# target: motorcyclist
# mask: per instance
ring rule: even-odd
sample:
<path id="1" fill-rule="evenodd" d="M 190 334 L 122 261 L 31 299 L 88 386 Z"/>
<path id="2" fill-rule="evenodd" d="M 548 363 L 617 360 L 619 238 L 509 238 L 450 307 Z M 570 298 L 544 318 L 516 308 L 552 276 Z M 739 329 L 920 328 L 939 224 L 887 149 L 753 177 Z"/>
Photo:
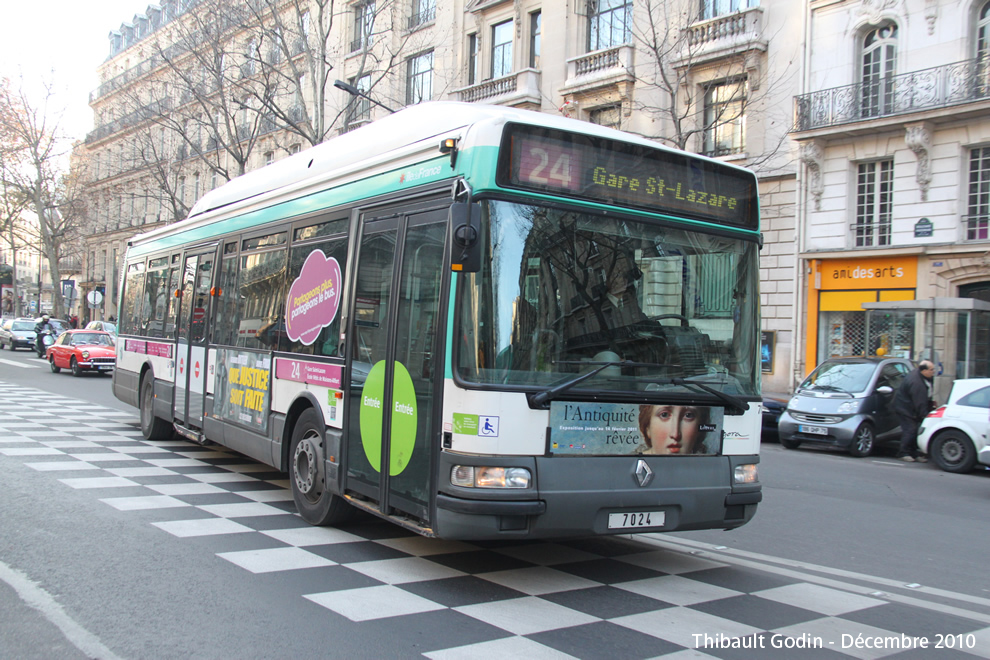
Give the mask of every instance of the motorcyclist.
<path id="1" fill-rule="evenodd" d="M 44 335 L 47 334 L 55 335 L 55 327 L 51 324 L 49 315 L 44 314 L 36 324 L 34 329 L 36 334 L 36 351 L 39 358 L 46 358 L 46 347 L 44 343 Z"/>

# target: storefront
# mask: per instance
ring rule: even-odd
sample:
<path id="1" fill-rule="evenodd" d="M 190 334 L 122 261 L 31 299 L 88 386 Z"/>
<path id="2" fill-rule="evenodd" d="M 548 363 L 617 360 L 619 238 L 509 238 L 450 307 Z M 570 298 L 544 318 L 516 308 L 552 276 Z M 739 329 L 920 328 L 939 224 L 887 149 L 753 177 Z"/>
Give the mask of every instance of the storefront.
<path id="1" fill-rule="evenodd" d="M 853 258 L 809 260 L 808 295 L 808 314 L 806 344 L 806 368 L 808 372 L 825 359 L 831 357 L 886 355 L 913 358 L 916 340 L 915 313 L 909 312 L 864 309 L 863 303 L 915 300 L 916 296 L 918 264 L 917 255 L 886 257 L 873 256 Z"/>

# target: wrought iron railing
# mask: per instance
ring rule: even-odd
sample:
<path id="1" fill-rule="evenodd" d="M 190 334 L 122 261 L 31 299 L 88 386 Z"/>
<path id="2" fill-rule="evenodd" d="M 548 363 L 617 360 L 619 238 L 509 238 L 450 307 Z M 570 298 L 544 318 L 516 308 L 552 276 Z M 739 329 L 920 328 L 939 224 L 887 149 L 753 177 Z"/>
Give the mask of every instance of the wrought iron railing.
<path id="1" fill-rule="evenodd" d="M 932 68 L 799 95 L 795 100 L 796 130 L 802 131 L 962 104 L 990 98 L 990 59 L 973 59 Z"/>
<path id="2" fill-rule="evenodd" d="M 409 17 L 407 25 L 407 29 L 412 30 L 422 25 L 435 20 L 436 16 L 436 6 L 427 7 Z"/>

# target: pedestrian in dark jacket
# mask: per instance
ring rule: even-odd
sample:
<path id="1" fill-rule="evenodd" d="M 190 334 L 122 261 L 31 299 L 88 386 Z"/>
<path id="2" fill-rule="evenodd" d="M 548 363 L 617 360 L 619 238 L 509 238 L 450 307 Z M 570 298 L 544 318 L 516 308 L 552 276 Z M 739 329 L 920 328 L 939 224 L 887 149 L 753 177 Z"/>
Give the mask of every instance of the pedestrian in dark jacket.
<path id="1" fill-rule="evenodd" d="M 913 371 L 904 379 L 895 395 L 894 410 L 900 421 L 901 437 L 898 458 L 908 462 L 927 462 L 927 457 L 918 454 L 917 445 L 917 437 L 920 424 L 934 406 L 931 395 L 934 366 L 932 362 L 923 359 L 919 364 L 917 369 Z"/>

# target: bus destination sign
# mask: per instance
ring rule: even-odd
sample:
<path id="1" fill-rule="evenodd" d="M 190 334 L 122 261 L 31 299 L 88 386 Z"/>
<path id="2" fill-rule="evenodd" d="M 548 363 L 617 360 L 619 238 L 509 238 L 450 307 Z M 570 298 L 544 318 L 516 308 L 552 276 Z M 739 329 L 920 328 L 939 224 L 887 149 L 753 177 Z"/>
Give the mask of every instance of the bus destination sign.
<path id="1" fill-rule="evenodd" d="M 696 159 L 677 153 L 601 138 L 523 125 L 509 125 L 499 166 L 498 182 L 501 186 L 568 195 L 594 201 L 621 205 L 758 230 L 758 217 L 756 211 L 756 182 L 753 174 L 712 161 Z"/>

